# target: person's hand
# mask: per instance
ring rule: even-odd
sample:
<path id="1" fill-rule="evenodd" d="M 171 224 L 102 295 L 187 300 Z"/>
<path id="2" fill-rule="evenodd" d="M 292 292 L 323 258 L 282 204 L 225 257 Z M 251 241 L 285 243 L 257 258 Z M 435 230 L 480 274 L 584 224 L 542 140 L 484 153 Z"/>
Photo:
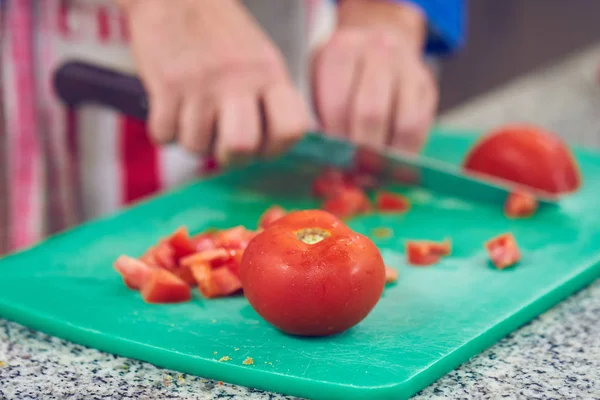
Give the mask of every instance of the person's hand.
<path id="1" fill-rule="evenodd" d="M 242 156 L 257 153 L 274 154 L 284 150 L 309 127 L 310 119 L 304 101 L 290 79 L 282 56 L 238 0 L 118 0 L 129 19 L 133 52 L 140 76 L 149 95 L 150 108 L 149 125 L 152 138 L 159 143 L 168 143 L 176 140 L 187 149 L 203 154 L 214 153 L 220 162 L 228 160 L 229 156 Z"/>
<path id="2" fill-rule="evenodd" d="M 338 10 L 338 25 L 328 42 L 318 49 L 313 58 L 312 69 L 313 96 L 316 110 L 324 131 L 331 134 L 348 135 L 353 142 L 373 148 L 380 148 L 387 145 L 413 152 L 419 151 L 425 141 L 428 130 L 434 119 L 438 100 L 438 89 L 433 75 L 424 62 L 422 53 L 425 30 L 424 18 L 419 11 L 411 5 L 384 0 L 342 0 Z"/>

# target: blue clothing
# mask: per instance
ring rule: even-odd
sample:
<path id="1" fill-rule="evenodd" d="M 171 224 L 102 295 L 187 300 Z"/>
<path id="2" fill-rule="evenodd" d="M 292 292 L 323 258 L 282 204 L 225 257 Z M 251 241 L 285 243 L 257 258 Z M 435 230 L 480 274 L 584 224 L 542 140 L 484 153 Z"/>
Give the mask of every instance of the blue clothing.
<path id="1" fill-rule="evenodd" d="M 428 36 L 425 50 L 428 54 L 437 55 L 442 55 L 450 53 L 460 48 L 464 44 L 466 26 L 466 10 L 467 0 L 391 0 L 397 2 L 403 2 L 410 3 L 418 7 L 423 11 L 427 18 L 428 28 Z"/>

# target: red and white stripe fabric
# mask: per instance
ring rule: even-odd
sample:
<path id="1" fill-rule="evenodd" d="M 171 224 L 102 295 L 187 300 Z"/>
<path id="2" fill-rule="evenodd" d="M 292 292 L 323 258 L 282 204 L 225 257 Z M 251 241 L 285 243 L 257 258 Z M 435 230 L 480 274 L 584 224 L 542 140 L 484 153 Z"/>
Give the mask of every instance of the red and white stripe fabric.
<path id="1" fill-rule="evenodd" d="M 2 55 L 3 81 L 0 105 L 5 116 L 4 129 L 0 129 L 0 140 L 6 139 L 6 152 L 0 151 L 0 171 L 7 171 L 9 194 L 0 192 L 0 215 L 9 215 L 8 221 L 3 223 L 0 217 L 0 253 L 6 249 L 13 251 L 29 246 L 50 233 L 67 228 L 86 219 L 98 217 L 151 194 L 184 183 L 205 172 L 212 172 L 215 166 L 175 146 L 157 147 L 150 142 L 144 123 L 102 108 L 87 106 L 78 110 L 68 110 L 61 105 L 51 89 L 52 73 L 61 62 L 74 58 L 106 62 L 131 73 L 133 63 L 127 51 L 128 31 L 126 21 L 110 0 L 4 0 L 3 19 L 9 25 L 1 27 L 0 51 Z M 306 5 L 309 24 L 314 24 L 322 0 L 304 0 Z"/>

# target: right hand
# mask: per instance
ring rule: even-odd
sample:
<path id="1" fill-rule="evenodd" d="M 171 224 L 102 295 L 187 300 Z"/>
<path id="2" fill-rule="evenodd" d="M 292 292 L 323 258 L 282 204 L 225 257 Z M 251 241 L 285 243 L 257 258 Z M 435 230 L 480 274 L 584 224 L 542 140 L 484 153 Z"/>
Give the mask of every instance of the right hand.
<path id="1" fill-rule="evenodd" d="M 304 101 L 290 79 L 281 54 L 238 0 L 119 0 L 128 17 L 131 32 L 132 48 L 140 76 L 149 94 L 150 108 L 149 125 L 152 138 L 159 143 L 168 143 L 176 140 L 189 151 L 215 155 L 220 163 L 225 163 L 233 156 L 247 156 L 259 153 L 271 155 L 284 151 L 309 128 L 310 118 Z"/>

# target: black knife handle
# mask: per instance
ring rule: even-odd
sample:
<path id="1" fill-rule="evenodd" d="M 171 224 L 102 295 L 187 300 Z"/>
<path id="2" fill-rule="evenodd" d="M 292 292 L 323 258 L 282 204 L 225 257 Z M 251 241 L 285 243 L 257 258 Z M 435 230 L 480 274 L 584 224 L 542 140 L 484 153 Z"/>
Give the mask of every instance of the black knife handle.
<path id="1" fill-rule="evenodd" d="M 101 105 L 115 110 L 126 115 L 143 120 L 148 117 L 148 103 L 147 96 L 141 81 L 134 76 L 126 74 L 113 70 L 77 61 L 72 61 L 59 66 L 54 75 L 54 87 L 60 99 L 69 107 L 77 107 L 87 104 Z"/>

